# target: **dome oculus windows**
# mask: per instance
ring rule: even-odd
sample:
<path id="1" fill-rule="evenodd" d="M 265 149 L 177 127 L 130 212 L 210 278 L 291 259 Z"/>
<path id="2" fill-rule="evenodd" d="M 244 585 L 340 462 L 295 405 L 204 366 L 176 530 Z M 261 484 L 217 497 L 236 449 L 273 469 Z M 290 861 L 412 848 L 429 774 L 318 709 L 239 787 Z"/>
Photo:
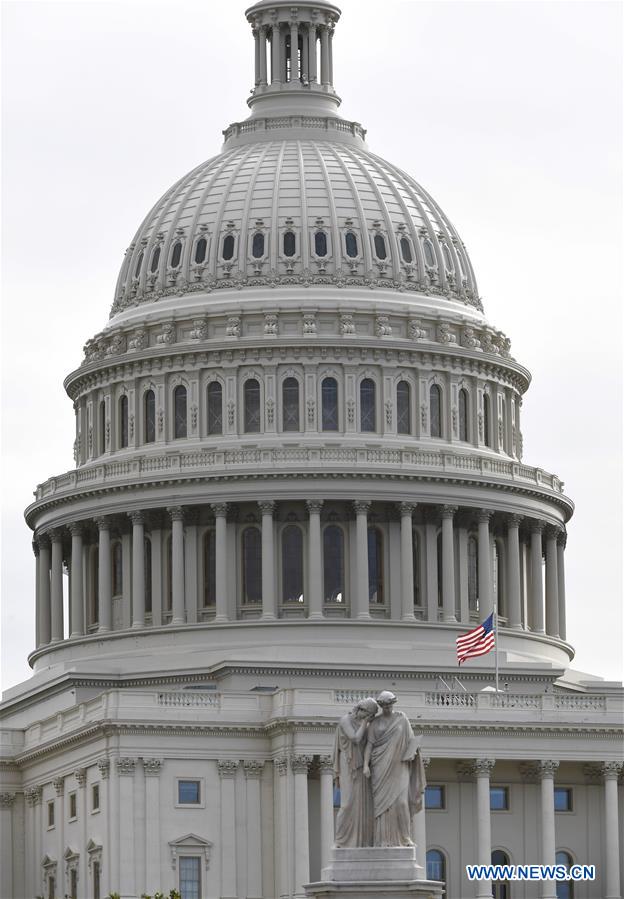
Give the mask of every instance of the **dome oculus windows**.
<path id="1" fill-rule="evenodd" d="M 386 244 L 384 236 L 378 233 L 374 237 L 374 247 L 376 256 L 380 260 L 385 260 L 387 256 Z"/>
<path id="2" fill-rule="evenodd" d="M 144 257 L 144 252 L 142 251 L 139 256 L 137 262 L 135 269 L 135 278 L 138 278 L 140 275 L 142 265 Z"/>
<path id="3" fill-rule="evenodd" d="M 295 256 L 296 250 L 296 240 L 295 235 L 293 231 L 286 231 L 283 236 L 283 250 L 284 256 L 289 257 L 289 258 Z"/>
<path id="4" fill-rule="evenodd" d="M 401 254 L 404 262 L 408 264 L 412 263 L 413 259 L 411 246 L 409 240 L 405 237 L 400 238 L 400 244 Z"/>
<path id="5" fill-rule="evenodd" d="M 426 264 L 431 267 L 436 267 L 436 261 L 432 243 L 428 238 L 423 241 L 423 247 Z"/>
<path id="6" fill-rule="evenodd" d="M 222 253 L 222 257 L 226 262 L 232 259 L 234 255 L 235 240 L 233 234 L 228 234 L 223 239 Z"/>
<path id="7" fill-rule="evenodd" d="M 178 240 L 173 247 L 171 258 L 171 267 L 176 268 L 180 265 L 182 253 L 182 243 Z"/>
<path id="8" fill-rule="evenodd" d="M 207 248 L 207 239 L 203 237 L 198 240 L 196 245 L 195 250 L 194 260 L 196 264 L 202 264 L 206 258 Z"/>
<path id="9" fill-rule="evenodd" d="M 453 265 L 451 256 L 449 248 L 446 243 L 442 243 L 442 248 L 446 266 L 448 270 L 453 270 L 454 266 Z"/>
<path id="10" fill-rule="evenodd" d="M 352 232 L 348 232 L 345 236 L 345 245 L 346 253 L 349 258 L 356 258 L 358 255 L 358 246 L 357 239 L 356 235 Z"/>
<path id="11" fill-rule="evenodd" d="M 315 254 L 317 257 L 322 258 L 326 257 L 328 253 L 328 247 L 327 236 L 325 232 L 320 230 L 315 232 L 314 240 Z"/>
<path id="12" fill-rule="evenodd" d="M 258 259 L 263 258 L 265 251 L 265 235 L 261 232 L 255 232 L 253 236 L 252 243 L 252 254 L 253 258 Z"/>
<path id="13" fill-rule="evenodd" d="M 151 261 L 150 270 L 152 274 L 156 273 L 158 268 L 160 256 L 160 247 L 157 246 L 153 251 Z"/>

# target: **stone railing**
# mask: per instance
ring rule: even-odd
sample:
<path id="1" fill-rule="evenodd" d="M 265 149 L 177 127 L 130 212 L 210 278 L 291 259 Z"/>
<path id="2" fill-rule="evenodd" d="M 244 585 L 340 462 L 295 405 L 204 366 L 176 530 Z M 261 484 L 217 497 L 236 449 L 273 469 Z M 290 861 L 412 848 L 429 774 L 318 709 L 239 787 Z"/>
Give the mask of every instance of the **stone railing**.
<path id="1" fill-rule="evenodd" d="M 260 134 L 264 132 L 285 129 L 309 129 L 328 131 L 328 136 L 335 132 L 348 133 L 365 140 L 366 130 L 357 122 L 343 120 L 335 116 L 319 116 L 289 115 L 276 117 L 260 117 L 250 120 L 232 123 L 222 132 L 225 143 L 237 137 L 249 134 Z"/>
<path id="2" fill-rule="evenodd" d="M 185 707 L 220 708 L 220 694 L 208 692 L 183 692 L 165 692 L 159 693 L 157 701 L 159 706 L 187 708 Z"/>

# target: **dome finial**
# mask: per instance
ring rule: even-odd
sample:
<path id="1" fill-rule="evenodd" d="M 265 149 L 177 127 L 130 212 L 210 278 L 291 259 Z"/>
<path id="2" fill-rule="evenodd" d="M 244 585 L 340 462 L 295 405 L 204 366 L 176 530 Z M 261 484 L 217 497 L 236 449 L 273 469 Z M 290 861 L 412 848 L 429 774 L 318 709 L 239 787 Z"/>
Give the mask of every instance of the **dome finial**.
<path id="1" fill-rule="evenodd" d="M 341 101 L 333 87 L 333 39 L 334 27 L 341 14 L 340 10 L 331 3 L 314 0 L 304 0 L 296 5 L 278 0 L 262 0 L 246 10 L 246 16 L 251 25 L 255 41 L 255 83 L 252 95 L 247 101 L 252 110 L 252 117 L 303 113 L 334 114 Z"/>

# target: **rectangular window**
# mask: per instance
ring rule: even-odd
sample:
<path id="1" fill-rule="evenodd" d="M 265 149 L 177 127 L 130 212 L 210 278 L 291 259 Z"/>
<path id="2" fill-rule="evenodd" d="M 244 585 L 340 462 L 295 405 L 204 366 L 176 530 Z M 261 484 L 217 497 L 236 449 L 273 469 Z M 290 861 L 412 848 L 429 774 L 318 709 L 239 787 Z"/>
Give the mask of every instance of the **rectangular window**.
<path id="1" fill-rule="evenodd" d="M 573 807 L 572 798 L 573 798 L 572 794 L 573 792 L 571 788 L 555 787 L 554 790 L 554 803 L 555 811 L 560 812 L 567 812 L 572 811 Z"/>
<path id="2" fill-rule="evenodd" d="M 100 789 L 99 784 L 93 784 L 91 792 L 92 804 L 92 812 L 99 811 L 100 807 Z"/>
<path id="3" fill-rule="evenodd" d="M 48 827 L 55 827 L 55 805 L 54 801 L 49 801 L 47 805 L 48 823 Z"/>
<path id="4" fill-rule="evenodd" d="M 199 857 L 183 856 L 179 860 L 179 878 L 181 899 L 201 899 L 201 860 Z"/>
<path id="5" fill-rule="evenodd" d="M 48 876 L 48 899 L 56 899 L 55 894 L 55 878 L 52 876 Z"/>
<path id="6" fill-rule="evenodd" d="M 69 820 L 77 818 L 77 796 L 75 792 L 69 794 Z"/>
<path id="7" fill-rule="evenodd" d="M 93 899 L 101 899 L 100 871 L 100 865 L 99 861 L 93 861 Z"/>
<path id="8" fill-rule="evenodd" d="M 490 786 L 490 810 L 509 810 L 509 794 L 508 787 Z"/>
<path id="9" fill-rule="evenodd" d="M 200 785 L 200 781 L 196 780 L 178 780 L 178 804 L 192 804 L 199 805 L 201 801 Z"/>
<path id="10" fill-rule="evenodd" d="M 443 785 L 427 785 L 425 792 L 425 809 L 445 809 L 445 790 Z"/>
<path id="11" fill-rule="evenodd" d="M 78 895 L 77 884 L 77 868 L 72 868 L 70 872 L 70 899 L 77 899 Z"/>

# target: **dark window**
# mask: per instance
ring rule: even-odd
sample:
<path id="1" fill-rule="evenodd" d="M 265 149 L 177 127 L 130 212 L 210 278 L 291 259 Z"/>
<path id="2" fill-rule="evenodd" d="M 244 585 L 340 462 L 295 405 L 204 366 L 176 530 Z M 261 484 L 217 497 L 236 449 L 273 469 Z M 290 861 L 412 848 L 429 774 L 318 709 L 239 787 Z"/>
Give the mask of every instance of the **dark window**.
<path id="1" fill-rule="evenodd" d="M 144 438 L 146 443 L 150 443 L 155 441 L 156 431 L 155 398 L 154 390 L 148 390 L 144 397 Z"/>
<path id="2" fill-rule="evenodd" d="M 413 581 L 414 603 L 415 606 L 421 606 L 420 583 L 420 542 L 417 531 L 413 529 L 412 534 L 413 562 Z"/>
<path id="3" fill-rule="evenodd" d="M 562 812 L 572 811 L 573 806 L 572 803 L 572 788 L 556 787 L 554 789 L 554 803 L 555 811 Z"/>
<path id="4" fill-rule="evenodd" d="M 257 259 L 262 257 L 264 254 L 265 243 L 265 239 L 264 234 L 260 232 L 256 232 L 253 237 L 252 244 L 252 256 Z"/>
<path id="5" fill-rule="evenodd" d="M 368 432 L 374 432 L 376 429 L 376 408 L 375 385 L 372 380 L 367 378 L 362 381 L 360 385 L 360 425 L 361 431 Z"/>
<path id="6" fill-rule="evenodd" d="M 402 257 L 405 263 L 412 263 L 412 253 L 411 246 L 409 241 L 406 237 L 402 237 L 400 241 L 400 245 Z"/>
<path id="7" fill-rule="evenodd" d="M 333 791 L 333 806 L 335 809 L 339 809 L 341 805 L 341 792 L 339 787 L 334 784 Z"/>
<path id="8" fill-rule="evenodd" d="M 459 392 L 458 398 L 459 436 L 460 441 L 468 441 L 468 395 L 466 390 L 462 388 Z"/>
<path id="9" fill-rule="evenodd" d="M 179 877 L 180 893 L 181 899 L 201 899 L 201 858 L 197 856 L 181 856 L 179 860 Z"/>
<path id="10" fill-rule="evenodd" d="M 369 602 L 375 604 L 383 604 L 384 600 L 383 587 L 383 536 L 381 530 L 376 527 L 368 527 L 368 573 L 369 595 Z"/>
<path id="11" fill-rule="evenodd" d="M 440 785 L 427 785 L 425 792 L 425 809 L 445 809 L 445 793 L 444 786 Z"/>
<path id="12" fill-rule="evenodd" d="M 77 889 L 77 869 L 73 867 L 70 871 L 70 894 L 69 899 L 77 899 L 78 894 Z"/>
<path id="13" fill-rule="evenodd" d="M 510 895 L 510 889 L 509 882 L 505 881 L 492 881 L 492 893 L 493 899 L 509 899 Z M 509 865 L 510 861 L 509 856 L 503 850 L 494 850 L 491 854 L 491 864 L 500 866 Z"/>
<path id="14" fill-rule="evenodd" d="M 260 391 L 260 387 L 259 382 L 255 379 L 248 379 L 244 385 L 244 429 L 246 433 L 260 432 L 261 428 Z"/>
<path id="15" fill-rule="evenodd" d="M 478 546 L 477 539 L 472 535 L 468 540 L 468 546 L 467 550 L 468 560 L 468 595 L 469 609 L 475 612 L 478 608 Z"/>
<path id="16" fill-rule="evenodd" d="M 337 381 L 332 377 L 327 377 L 322 382 L 321 394 L 322 406 L 322 431 L 338 431 L 338 388 Z"/>
<path id="17" fill-rule="evenodd" d="M 262 598 L 262 564 L 261 533 L 257 527 L 246 527 L 242 534 L 243 588 L 243 603 L 260 603 Z"/>
<path id="18" fill-rule="evenodd" d="M 327 256 L 328 249 L 327 242 L 327 237 L 324 231 L 317 231 L 315 234 L 315 254 L 319 257 L 323 257 Z"/>
<path id="19" fill-rule="evenodd" d="M 120 427 L 120 447 L 124 448 L 128 446 L 128 397 L 124 395 L 120 398 L 119 405 Z"/>
<path id="20" fill-rule="evenodd" d="M 69 818 L 74 820 L 77 816 L 77 797 L 75 792 L 69 794 Z"/>
<path id="21" fill-rule="evenodd" d="M 195 254 L 194 258 L 196 264 L 200 264 L 204 262 L 206 256 L 207 248 L 207 242 L 206 238 L 201 237 L 197 242 L 195 250 Z"/>
<path id="22" fill-rule="evenodd" d="M 100 862 L 93 860 L 93 899 L 101 899 L 101 879 Z"/>
<path id="23" fill-rule="evenodd" d="M 299 398 L 299 384 L 296 378 L 288 378 L 283 382 L 282 389 L 282 405 L 283 431 L 300 431 Z"/>
<path id="24" fill-rule="evenodd" d="M 345 239 L 346 255 L 351 258 L 356 258 L 358 255 L 358 250 L 357 239 L 356 235 L 352 232 L 347 232 Z"/>
<path id="25" fill-rule="evenodd" d="M 112 596 L 118 596 L 122 594 L 123 588 L 122 571 L 123 573 L 122 548 L 121 542 L 117 541 L 112 546 Z"/>
<path id="26" fill-rule="evenodd" d="M 178 780 L 178 804 L 200 804 L 201 800 L 200 781 L 196 780 Z"/>
<path id="27" fill-rule="evenodd" d="M 224 260 L 229 260 L 233 258 L 234 252 L 234 236 L 230 234 L 225 236 L 223 241 L 222 256 Z"/>
<path id="28" fill-rule="evenodd" d="M 208 384 L 207 397 L 207 431 L 209 435 L 216 434 L 222 434 L 223 430 L 222 388 L 222 386 L 219 382 L 215 381 Z"/>
<path id="29" fill-rule="evenodd" d="M 294 525 L 288 525 L 282 532 L 281 548 L 282 554 L 282 602 L 298 602 L 303 603 L 304 598 L 303 577 L 303 538 L 301 529 Z"/>
<path id="30" fill-rule="evenodd" d="M 445 882 L 445 860 L 443 854 L 438 850 L 433 849 L 426 852 L 426 876 L 428 880 L 431 880 Z"/>
<path id="31" fill-rule="evenodd" d="M 484 440 L 485 445 L 489 447 L 491 446 L 490 426 L 490 400 L 489 395 L 484 393 L 483 398 L 483 418 Z"/>
<path id="32" fill-rule="evenodd" d="M 296 250 L 296 242 L 295 235 L 292 231 L 288 231 L 284 233 L 283 242 L 283 252 L 286 257 L 294 257 Z"/>
<path id="33" fill-rule="evenodd" d="M 451 270 L 454 268 L 452 262 L 450 251 L 447 245 L 443 242 L 442 248 L 447 269 Z"/>
<path id="34" fill-rule="evenodd" d="M 328 525 L 323 532 L 323 560 L 324 582 L 324 594 L 325 602 L 338 603 L 344 603 L 344 535 L 342 529 L 335 525 Z"/>
<path id="35" fill-rule="evenodd" d="M 172 610 L 172 535 L 170 534 L 166 537 L 165 550 L 165 568 L 164 611 L 169 612 Z"/>
<path id="36" fill-rule="evenodd" d="M 150 270 L 153 274 L 157 271 L 159 262 L 160 254 L 160 247 L 156 247 L 153 252 L 151 262 Z"/>
<path id="37" fill-rule="evenodd" d="M 436 260 L 431 242 L 427 239 L 423 243 L 425 259 L 427 265 L 433 268 L 436 264 Z"/>
<path id="38" fill-rule="evenodd" d="M 442 436 L 441 417 L 441 390 L 439 386 L 434 384 L 430 388 L 430 435 L 438 438 Z"/>
<path id="39" fill-rule="evenodd" d="M 509 810 L 509 794 L 508 787 L 490 786 L 490 810 Z"/>
<path id="40" fill-rule="evenodd" d="M 92 784 L 92 811 L 98 811 L 100 807 L 100 789 L 99 784 Z"/>
<path id="41" fill-rule="evenodd" d="M 148 537 L 144 537 L 144 573 L 145 595 L 145 613 L 152 613 L 152 550 L 151 539 Z"/>
<path id="42" fill-rule="evenodd" d="M 397 430 L 399 434 L 411 434 L 411 415 L 410 386 L 408 382 L 404 381 L 400 381 L 397 386 Z"/>
<path id="43" fill-rule="evenodd" d="M 375 253 L 378 259 L 383 260 L 387 258 L 386 246 L 384 237 L 380 234 L 376 234 L 374 238 L 374 243 Z"/>
<path id="44" fill-rule="evenodd" d="M 567 880 L 561 880 L 556 882 L 556 895 L 557 899 L 574 899 L 574 882 Z M 555 858 L 555 863 L 558 865 L 564 865 L 568 870 L 573 863 L 572 857 L 566 851 L 557 851 Z"/>
<path id="45" fill-rule="evenodd" d="M 442 608 L 442 581 L 443 577 L 442 566 L 442 534 L 440 530 L 437 535 L 436 546 L 437 576 L 437 586 L 438 606 Z"/>
<path id="46" fill-rule="evenodd" d="M 139 277 L 143 261 L 144 256 L 144 252 L 141 252 L 138 258 L 137 263 L 135 269 L 135 277 L 137 278 Z"/>
<path id="47" fill-rule="evenodd" d="M 171 267 L 175 268 L 179 266 L 181 260 L 182 248 L 182 243 L 179 241 L 174 244 L 171 259 Z"/>
<path id="48" fill-rule="evenodd" d="M 187 435 L 187 389 L 180 385 L 175 388 L 173 397 L 174 401 L 174 438 L 185 438 Z"/>
<path id="49" fill-rule="evenodd" d="M 203 603 L 204 607 L 214 606 L 216 602 L 216 546 L 215 531 L 211 529 L 205 532 L 203 539 L 203 564 L 204 568 L 203 577 Z"/>
<path id="50" fill-rule="evenodd" d="M 47 805 L 48 819 L 48 827 L 53 827 L 55 824 L 55 805 L 54 801 L 49 801 Z"/>
<path id="51" fill-rule="evenodd" d="M 91 553 L 91 588 L 89 594 L 89 603 L 87 611 L 88 617 L 88 624 L 93 625 L 98 623 L 99 611 L 99 550 L 97 546 L 92 548 Z"/>
<path id="52" fill-rule="evenodd" d="M 48 899 L 55 899 L 55 879 L 53 876 L 49 876 L 47 881 L 48 885 Z"/>
<path id="53" fill-rule="evenodd" d="M 105 452 L 106 442 L 106 405 L 104 400 L 101 400 L 99 406 L 99 451 L 101 455 Z"/>

